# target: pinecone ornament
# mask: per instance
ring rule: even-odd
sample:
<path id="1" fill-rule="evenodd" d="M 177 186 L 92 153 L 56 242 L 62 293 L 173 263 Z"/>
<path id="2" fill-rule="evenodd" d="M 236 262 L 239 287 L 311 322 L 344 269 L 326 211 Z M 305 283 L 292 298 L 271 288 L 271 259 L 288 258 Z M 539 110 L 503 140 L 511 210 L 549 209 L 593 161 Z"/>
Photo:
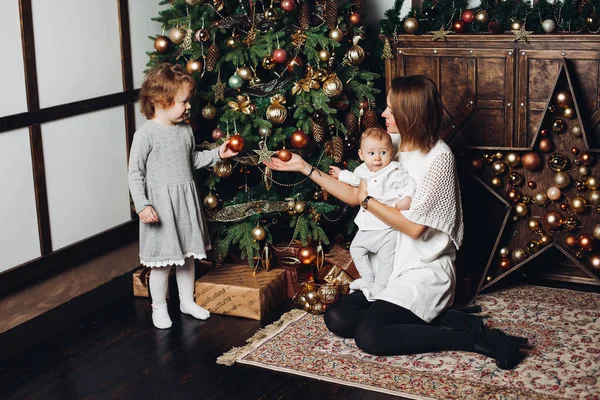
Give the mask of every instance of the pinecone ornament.
<path id="1" fill-rule="evenodd" d="M 344 144 L 342 138 L 336 135 L 333 139 L 326 143 L 325 148 L 326 153 L 331 157 L 332 157 L 335 162 L 338 163 L 342 162 L 344 153 Z"/>
<path id="2" fill-rule="evenodd" d="M 329 192 L 328 192 L 324 189 L 321 186 L 321 195 L 324 201 L 328 201 L 329 197 L 330 197 Z"/>
<path id="3" fill-rule="evenodd" d="M 302 30 L 308 30 L 310 27 L 310 13 L 309 6 L 307 2 L 303 2 L 300 6 L 298 14 L 298 21 L 300 26 Z"/>
<path id="4" fill-rule="evenodd" d="M 312 120 L 310 121 L 312 134 L 315 141 L 319 143 L 322 142 L 326 133 L 326 127 L 323 125 Z"/>
<path id="5" fill-rule="evenodd" d="M 499 21 L 493 20 L 488 23 L 488 31 L 493 34 L 500 34 L 503 32 L 503 28 L 502 24 Z"/>
<path id="6" fill-rule="evenodd" d="M 365 129 L 372 128 L 376 127 L 380 125 L 379 122 L 378 115 L 376 111 L 372 109 L 367 109 L 364 113 L 362 121 L 363 126 Z"/>
<path id="7" fill-rule="evenodd" d="M 220 56 L 220 52 L 218 46 L 214 44 L 211 44 L 208 49 L 208 50 L 206 58 L 206 69 L 207 71 L 211 72 L 213 71 Z"/>
<path id="8" fill-rule="evenodd" d="M 344 125 L 346 128 L 349 136 L 353 136 L 357 133 L 359 125 L 358 117 L 353 113 L 355 112 L 349 111 L 345 116 L 344 121 Z"/>
<path id="9" fill-rule="evenodd" d="M 326 3 L 325 15 L 324 17 L 325 23 L 328 29 L 333 29 L 337 27 L 338 9 L 336 0 L 328 0 Z"/>

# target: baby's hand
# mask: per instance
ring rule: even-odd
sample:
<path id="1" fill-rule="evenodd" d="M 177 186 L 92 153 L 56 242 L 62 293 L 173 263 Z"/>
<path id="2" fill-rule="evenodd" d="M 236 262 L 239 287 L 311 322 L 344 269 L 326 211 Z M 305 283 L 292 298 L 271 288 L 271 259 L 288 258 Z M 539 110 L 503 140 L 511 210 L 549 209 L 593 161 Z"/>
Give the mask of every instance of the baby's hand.
<path id="1" fill-rule="evenodd" d="M 334 166 L 330 166 L 329 169 L 329 175 L 336 179 L 339 179 L 339 175 L 341 171 L 342 170 L 338 167 Z"/>
<path id="2" fill-rule="evenodd" d="M 401 211 L 408 210 L 411 204 L 412 200 L 412 198 L 407 196 L 408 197 L 405 197 L 401 200 L 395 203 L 395 207 L 396 209 Z"/>
<path id="3" fill-rule="evenodd" d="M 153 223 L 158 223 L 159 221 L 158 215 L 152 206 L 147 206 L 147 207 L 143 209 L 140 213 L 138 213 L 140 219 L 142 223 L 146 224 Z"/>
<path id="4" fill-rule="evenodd" d="M 232 157 L 238 154 L 238 152 L 235 152 L 228 147 L 230 140 L 226 140 L 219 148 L 219 155 L 221 159 L 231 158 Z"/>

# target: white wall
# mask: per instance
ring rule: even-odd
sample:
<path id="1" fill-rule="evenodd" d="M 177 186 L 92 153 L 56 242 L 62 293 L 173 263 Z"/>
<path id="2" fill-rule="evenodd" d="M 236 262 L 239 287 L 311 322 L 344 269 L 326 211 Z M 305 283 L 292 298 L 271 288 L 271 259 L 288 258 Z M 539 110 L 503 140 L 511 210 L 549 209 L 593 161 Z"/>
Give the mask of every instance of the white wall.
<path id="1" fill-rule="evenodd" d="M 127 169 L 124 107 L 120 106 L 41 124 L 51 236 L 54 251 L 114 227 L 130 220 L 129 197 L 127 182 Z M 40 105 L 42 109 L 123 91 L 117 0 L 32 0 L 32 11 Z M 41 256 L 28 128 L 0 133 L 0 273 Z M 3 17 L 2 72 L 0 76 L 0 118 L 26 112 L 27 108 L 18 0 L 1 0 L 0 13 Z M 133 76 L 136 89 L 141 83 L 147 59 L 146 52 L 152 51 L 153 42 L 147 37 L 161 33 L 161 25 L 151 20 L 160 11 L 159 0 L 129 0 Z M 136 115 L 136 124 L 142 123 L 143 119 Z"/>
<path id="2" fill-rule="evenodd" d="M 365 20 L 365 24 L 377 28 L 380 19 L 384 18 L 384 14 L 386 10 L 391 9 L 394 5 L 394 0 L 372 0 L 370 1 L 363 1 L 363 7 L 365 7 L 366 16 Z M 404 0 L 401 11 L 401 17 L 407 15 L 410 10 L 411 6 L 411 0 Z"/>

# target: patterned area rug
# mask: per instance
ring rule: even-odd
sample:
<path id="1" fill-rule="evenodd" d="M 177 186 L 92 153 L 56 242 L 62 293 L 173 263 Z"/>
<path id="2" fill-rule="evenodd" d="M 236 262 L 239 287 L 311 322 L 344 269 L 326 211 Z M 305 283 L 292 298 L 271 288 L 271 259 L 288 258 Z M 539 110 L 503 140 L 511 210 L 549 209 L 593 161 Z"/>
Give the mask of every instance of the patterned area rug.
<path id="1" fill-rule="evenodd" d="M 476 303 L 482 306 L 487 326 L 499 328 L 510 334 L 528 337 L 533 347 L 519 366 L 509 372 L 496 367 L 494 360 L 474 353 L 462 352 L 444 352 L 405 356 L 381 357 L 371 356 L 358 350 L 353 341 L 339 338 L 327 331 L 321 315 L 312 315 L 300 310 L 293 310 L 249 339 L 247 346 L 232 349 L 218 359 L 218 363 L 230 365 L 236 362 L 414 399 L 600 399 L 600 295 L 596 294 L 533 286 L 521 286 L 479 296 Z"/>

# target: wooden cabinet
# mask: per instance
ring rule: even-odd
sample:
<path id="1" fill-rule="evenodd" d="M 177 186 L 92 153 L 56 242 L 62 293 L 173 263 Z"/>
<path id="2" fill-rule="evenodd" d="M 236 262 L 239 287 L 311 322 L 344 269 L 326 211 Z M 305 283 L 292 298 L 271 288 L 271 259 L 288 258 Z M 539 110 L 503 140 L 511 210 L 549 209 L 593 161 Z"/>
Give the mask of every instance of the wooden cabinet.
<path id="1" fill-rule="evenodd" d="M 447 35 L 447 41 L 432 41 L 432 35 L 398 35 L 395 41 L 391 41 L 393 58 L 386 61 L 386 89 L 394 77 L 421 74 L 430 77 L 438 87 L 445 106 L 444 138 L 456 151 L 457 158 L 462 165 L 461 178 L 465 216 L 465 244 L 459 253 L 459 273 L 471 288 L 464 290 L 472 295 L 481 288 L 489 267 L 497 258 L 495 254 L 501 240 L 498 234 L 509 221 L 511 205 L 489 188 L 482 188 L 481 180 L 466 171 L 470 160 L 460 160 L 477 151 L 527 150 L 532 147 L 565 59 L 569 68 L 571 80 L 590 149 L 600 152 L 600 35 L 531 35 L 526 42 L 513 42 L 513 35 Z M 549 251 L 535 262 L 542 264 L 519 272 L 535 271 L 536 276 L 552 279 L 591 284 L 598 284 L 598 279 L 573 265 L 573 261 Z M 545 187 L 549 185 L 553 175 L 549 174 L 541 184 Z M 595 214 L 589 213 L 589 218 L 596 218 Z M 570 149 L 560 151 L 568 154 Z"/>

